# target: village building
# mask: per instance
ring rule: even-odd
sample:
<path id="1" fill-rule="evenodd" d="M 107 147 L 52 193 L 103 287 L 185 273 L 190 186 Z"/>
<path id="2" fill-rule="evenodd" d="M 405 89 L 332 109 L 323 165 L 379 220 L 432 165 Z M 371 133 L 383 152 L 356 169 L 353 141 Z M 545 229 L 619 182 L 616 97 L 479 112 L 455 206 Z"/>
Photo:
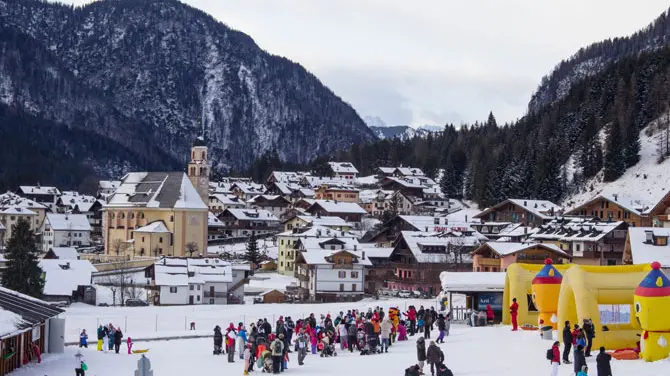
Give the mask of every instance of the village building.
<path id="1" fill-rule="evenodd" d="M 471 223 L 472 228 L 473 228 L 491 240 L 495 241 L 524 242 L 528 240 L 530 236 L 536 232 L 538 227 L 526 226 L 521 223 L 501 222 L 484 222 L 482 223 Z"/>
<path id="2" fill-rule="evenodd" d="M 508 242 L 490 241 L 483 244 L 473 252 L 473 260 L 472 271 L 477 272 L 505 272 L 509 266 L 514 263 L 543 264 L 547 258 L 552 259 L 554 263 L 563 263 L 563 260 L 569 260 L 571 256 L 554 244 L 534 243 L 526 243 Z"/>
<path id="3" fill-rule="evenodd" d="M 121 180 L 102 180 L 98 182 L 97 197 L 104 199 L 112 195 L 121 184 Z"/>
<path id="4" fill-rule="evenodd" d="M 420 184 L 412 182 L 403 178 L 393 177 L 385 177 L 380 184 L 380 189 L 387 190 L 397 192 L 402 192 L 405 196 L 409 197 L 413 197 L 422 198 L 423 194 L 424 186 Z"/>
<path id="5" fill-rule="evenodd" d="M 46 252 L 53 247 L 69 246 L 78 247 L 86 247 L 91 245 L 91 227 L 87 217 L 82 214 L 66 214 L 48 213 L 40 229 L 42 237 L 42 251 Z"/>
<path id="6" fill-rule="evenodd" d="M 247 203 L 250 208 L 256 208 L 265 210 L 271 213 L 278 218 L 291 206 L 291 202 L 287 199 L 282 196 L 276 195 L 258 195 L 249 200 Z"/>
<path id="7" fill-rule="evenodd" d="M 474 216 L 475 219 L 480 219 L 485 222 L 502 222 L 521 223 L 525 226 L 538 226 L 554 219 L 556 216 L 561 215 L 562 211 L 561 207 L 549 201 L 543 200 L 508 199 L 489 208 Z"/>
<path id="8" fill-rule="evenodd" d="M 46 216 L 47 211 L 50 210 L 48 207 L 33 200 L 20 196 L 17 194 L 8 191 L 0 196 L 0 211 L 14 207 L 28 210 L 36 214 L 32 219 L 31 228 L 38 230 Z"/>
<path id="9" fill-rule="evenodd" d="M 39 266 L 42 270 L 45 279 L 42 299 L 46 301 L 55 302 L 60 302 L 68 304 L 78 301 L 84 301 L 84 289 L 92 285 L 92 274 L 97 271 L 90 261 L 85 260 L 69 259 L 43 259 L 39 260 Z"/>
<path id="10" fill-rule="evenodd" d="M 274 183 L 291 184 L 299 184 L 304 176 L 309 176 L 311 173 L 303 172 L 297 172 L 277 171 L 273 171 L 270 175 L 266 180 L 266 184 L 271 185 Z"/>
<path id="11" fill-rule="evenodd" d="M 326 200 L 314 200 L 314 203 L 310 207 L 305 210 L 313 216 L 336 216 L 355 224 L 359 224 L 363 217 L 367 213 L 362 207 L 355 203 Z"/>
<path id="12" fill-rule="evenodd" d="M 225 239 L 227 236 L 225 232 L 225 224 L 217 218 L 215 214 L 209 211 L 208 216 L 208 245 L 214 241 L 218 240 Z"/>
<path id="13" fill-rule="evenodd" d="M 367 258 L 370 260 L 371 266 L 366 268 L 365 283 L 365 294 L 378 295 L 381 289 L 387 288 L 386 281 L 394 278 L 394 271 L 391 265 L 390 256 L 393 251 L 393 247 L 378 247 L 374 246 L 370 247 L 366 247 L 366 244 L 362 244 L 361 252 L 365 252 Z"/>
<path id="14" fill-rule="evenodd" d="M 239 197 L 232 194 L 210 194 L 208 202 L 209 210 L 213 213 L 217 214 L 222 212 L 226 209 L 230 208 L 237 209 L 246 207 L 246 203 L 239 198 Z"/>
<path id="15" fill-rule="evenodd" d="M 670 245 L 668 242 L 670 238 L 670 228 L 648 227 L 629 227 L 623 257 L 623 264 L 629 265 L 632 264 L 649 264 L 656 261 L 660 262 L 664 269 L 670 269 Z"/>
<path id="16" fill-rule="evenodd" d="M 314 198 L 318 200 L 335 200 L 341 202 L 359 203 L 359 190 L 350 186 L 344 185 L 340 185 L 324 184 L 315 190 L 315 194 Z"/>
<path id="17" fill-rule="evenodd" d="M 296 215 L 283 221 L 284 231 L 290 231 L 294 229 L 313 226 L 320 226 L 334 230 L 346 231 L 350 231 L 354 226 L 350 223 L 339 217 L 333 216 L 323 216 L 301 215 Z"/>
<path id="18" fill-rule="evenodd" d="M 208 208 L 185 173 L 181 172 L 132 172 L 122 178 L 122 184 L 110 198 L 104 209 L 105 220 L 104 225 L 105 254 L 111 256 L 138 257 L 142 246 L 138 248 L 134 243 L 140 235 L 134 236 L 134 230 L 148 226 L 165 227 L 169 232 L 158 236 L 163 238 L 161 245 L 163 255 L 182 257 L 187 254 L 187 248 L 197 250 L 197 254 L 202 254 L 207 247 L 208 227 Z M 145 243 L 145 254 L 154 250 Z M 149 239 L 145 236 L 145 242 Z"/>
<path id="19" fill-rule="evenodd" d="M 7 243 L 13 234 L 13 227 L 21 220 L 27 221 L 34 232 L 39 228 L 34 224 L 37 222 L 34 218 L 38 215 L 31 210 L 20 207 L 11 206 L 0 210 L 0 223 L 4 229 L 4 242 L 0 246 L 3 250 L 6 247 Z"/>
<path id="20" fill-rule="evenodd" d="M 263 236 L 278 233 L 281 229 L 281 224 L 278 218 L 269 211 L 261 209 L 247 209 L 227 209 L 218 215 L 218 219 L 224 224 L 223 230 L 228 237 L 248 237 L 252 235 Z"/>
<path id="21" fill-rule="evenodd" d="M 629 225 L 623 221 L 602 221 L 597 218 L 592 219 L 579 217 L 562 217 L 553 220 L 535 230 L 535 233 L 530 236 L 533 241 L 553 244 L 570 254 L 574 263 L 592 265 L 621 265 L 626 236 Z"/>
<path id="22" fill-rule="evenodd" d="M 352 163 L 346 162 L 327 162 L 332 172 L 332 177 L 333 175 L 336 179 L 343 180 L 353 182 L 357 177 L 359 172 Z"/>
<path id="23" fill-rule="evenodd" d="M 387 213 L 390 209 L 391 198 L 395 192 L 391 191 L 378 189 L 372 189 L 368 190 L 361 190 L 359 196 L 359 204 L 369 214 L 375 217 L 381 217 L 386 211 Z"/>
<path id="24" fill-rule="evenodd" d="M 54 212 L 56 211 L 56 204 L 57 200 L 60 195 L 60 191 L 56 187 L 48 186 L 43 186 L 39 185 L 33 186 L 20 186 L 18 191 L 19 195 L 34 201 L 41 204 L 45 206 L 50 210 Z"/>
<path id="25" fill-rule="evenodd" d="M 26 351 L 33 345 L 37 346 L 41 354 L 54 353 L 64 353 L 65 319 L 59 317 L 64 311 L 42 300 L 4 288 L 0 286 L 0 320 L 4 323 L 0 335 L 2 339 L 2 362 L 0 362 L 0 376 L 4 376 L 21 367 L 36 361 L 34 351 Z M 26 373 L 30 374 L 30 370 Z"/>
<path id="26" fill-rule="evenodd" d="M 587 202 L 567 212 L 566 215 L 571 215 L 592 218 L 597 218 L 603 221 L 623 221 L 634 227 L 646 225 L 650 226 L 649 220 L 646 220 L 647 214 L 652 208 L 654 204 L 646 200 L 615 194 L 600 194 Z M 645 223 L 642 222 L 645 217 Z"/>
<path id="27" fill-rule="evenodd" d="M 246 202 L 259 195 L 262 195 L 266 190 L 265 186 L 261 184 L 257 184 L 252 182 L 244 183 L 234 183 L 231 187 L 231 193 L 236 196 L 241 200 Z"/>
<path id="28" fill-rule="evenodd" d="M 80 214 L 85 215 L 88 220 L 91 227 L 91 237 L 102 242 L 102 222 L 103 202 L 93 196 L 83 195 L 73 191 L 63 191 L 61 195 L 58 199 L 56 205 L 58 213 L 63 213 Z"/>
<path id="29" fill-rule="evenodd" d="M 48 250 L 46 254 L 44 255 L 43 259 L 76 260 L 81 259 L 75 247 L 53 247 Z"/>
<path id="30" fill-rule="evenodd" d="M 277 263 L 277 270 L 281 275 L 295 276 L 296 256 L 300 246 L 299 240 L 303 239 L 312 238 L 324 240 L 336 236 L 342 239 L 357 239 L 356 235 L 345 230 L 338 230 L 316 224 L 310 224 L 310 227 L 294 227 L 290 230 L 288 230 L 277 235 L 278 252 Z M 354 244 L 358 245 L 357 240 Z"/>
<path id="31" fill-rule="evenodd" d="M 379 247 L 392 247 L 394 242 L 403 231 L 433 232 L 437 233 L 444 232 L 456 231 L 468 236 L 474 236 L 480 241 L 486 241 L 490 239 L 477 232 L 471 224 L 451 221 L 446 217 L 428 216 L 399 215 L 383 224 L 381 230 L 363 239 L 363 242 L 376 244 Z"/>
<path id="32" fill-rule="evenodd" d="M 209 190 L 210 194 L 232 195 L 232 188 L 234 183 L 232 183 L 224 181 L 221 181 L 217 182 L 210 182 L 209 185 Z"/>
<path id="33" fill-rule="evenodd" d="M 661 227 L 670 228 L 670 192 L 667 192 L 661 199 L 644 212 L 644 215 L 641 222 L 642 226 L 651 227 Z"/>
<path id="34" fill-rule="evenodd" d="M 386 281 L 386 286 L 393 290 L 405 290 L 422 292 L 430 296 L 436 295 L 440 290 L 440 273 L 444 271 L 467 271 L 472 270 L 472 259 L 471 252 L 480 245 L 480 241 L 475 235 L 469 235 L 456 231 L 433 232 L 411 231 L 402 231 L 394 244 L 393 250 L 390 256 L 390 265 L 393 271 L 393 277 Z"/>

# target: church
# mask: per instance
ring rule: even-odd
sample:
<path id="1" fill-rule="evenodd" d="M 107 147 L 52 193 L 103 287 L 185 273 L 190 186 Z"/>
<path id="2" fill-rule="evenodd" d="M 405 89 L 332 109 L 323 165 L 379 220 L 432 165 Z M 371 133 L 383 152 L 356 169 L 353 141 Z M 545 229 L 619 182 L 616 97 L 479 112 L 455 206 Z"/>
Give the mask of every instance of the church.
<path id="1" fill-rule="evenodd" d="M 167 256 L 172 257 L 197 257 L 206 255 L 208 223 L 208 196 L 210 167 L 208 161 L 208 150 L 203 138 L 199 137 L 192 148 L 187 172 L 131 172 L 124 176 L 118 189 L 108 199 L 104 209 L 103 231 L 105 252 L 106 256 L 117 256 L 126 258 Z"/>

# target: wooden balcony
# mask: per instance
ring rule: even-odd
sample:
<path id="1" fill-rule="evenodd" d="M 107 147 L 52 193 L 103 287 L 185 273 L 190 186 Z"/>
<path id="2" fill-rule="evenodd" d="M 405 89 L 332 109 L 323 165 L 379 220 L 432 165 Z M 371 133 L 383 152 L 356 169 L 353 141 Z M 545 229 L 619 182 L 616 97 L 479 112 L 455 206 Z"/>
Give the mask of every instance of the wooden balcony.
<path id="1" fill-rule="evenodd" d="M 500 267 L 501 265 L 501 259 L 489 258 L 479 257 L 478 260 L 478 264 L 481 266 Z"/>

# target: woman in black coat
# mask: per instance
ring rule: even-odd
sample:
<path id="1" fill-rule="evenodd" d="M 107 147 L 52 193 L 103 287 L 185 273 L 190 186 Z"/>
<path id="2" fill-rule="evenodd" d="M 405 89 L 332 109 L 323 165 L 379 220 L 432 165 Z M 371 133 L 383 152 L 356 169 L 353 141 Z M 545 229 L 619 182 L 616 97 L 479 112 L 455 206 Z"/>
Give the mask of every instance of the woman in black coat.
<path id="1" fill-rule="evenodd" d="M 582 366 L 588 365 L 586 363 L 586 361 L 585 356 L 583 350 L 584 350 L 582 345 L 578 345 L 573 354 L 574 358 L 573 362 L 575 375 L 576 374 L 582 370 Z"/>
<path id="2" fill-rule="evenodd" d="M 606 353 L 604 347 L 600 347 L 600 351 L 596 358 L 597 366 L 597 376 L 612 376 L 611 366 L 610 363 L 611 359 L 611 355 Z"/>
<path id="3" fill-rule="evenodd" d="M 121 331 L 118 327 L 114 333 L 114 339 L 115 353 L 117 353 L 118 354 L 123 336 Z"/>
<path id="4" fill-rule="evenodd" d="M 427 356 L 425 340 L 422 336 L 417 339 L 417 345 L 416 343 L 417 351 L 417 355 L 418 365 L 420 369 L 420 373 L 423 374 L 423 369 L 426 359 L 427 361 Z"/>

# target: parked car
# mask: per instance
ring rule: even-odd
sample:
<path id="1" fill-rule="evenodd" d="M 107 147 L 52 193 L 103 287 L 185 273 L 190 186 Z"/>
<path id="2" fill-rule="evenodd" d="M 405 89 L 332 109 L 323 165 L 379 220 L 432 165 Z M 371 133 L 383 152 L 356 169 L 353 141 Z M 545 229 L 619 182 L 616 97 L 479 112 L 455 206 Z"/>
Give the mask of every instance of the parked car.
<path id="1" fill-rule="evenodd" d="M 398 297 L 403 298 L 409 298 L 413 295 L 412 294 L 410 291 L 406 290 L 402 290 L 398 292 Z"/>
<path id="2" fill-rule="evenodd" d="M 139 299 L 127 299 L 125 303 L 125 305 L 130 307 L 143 306 L 147 306 L 149 305 L 146 301 Z"/>

